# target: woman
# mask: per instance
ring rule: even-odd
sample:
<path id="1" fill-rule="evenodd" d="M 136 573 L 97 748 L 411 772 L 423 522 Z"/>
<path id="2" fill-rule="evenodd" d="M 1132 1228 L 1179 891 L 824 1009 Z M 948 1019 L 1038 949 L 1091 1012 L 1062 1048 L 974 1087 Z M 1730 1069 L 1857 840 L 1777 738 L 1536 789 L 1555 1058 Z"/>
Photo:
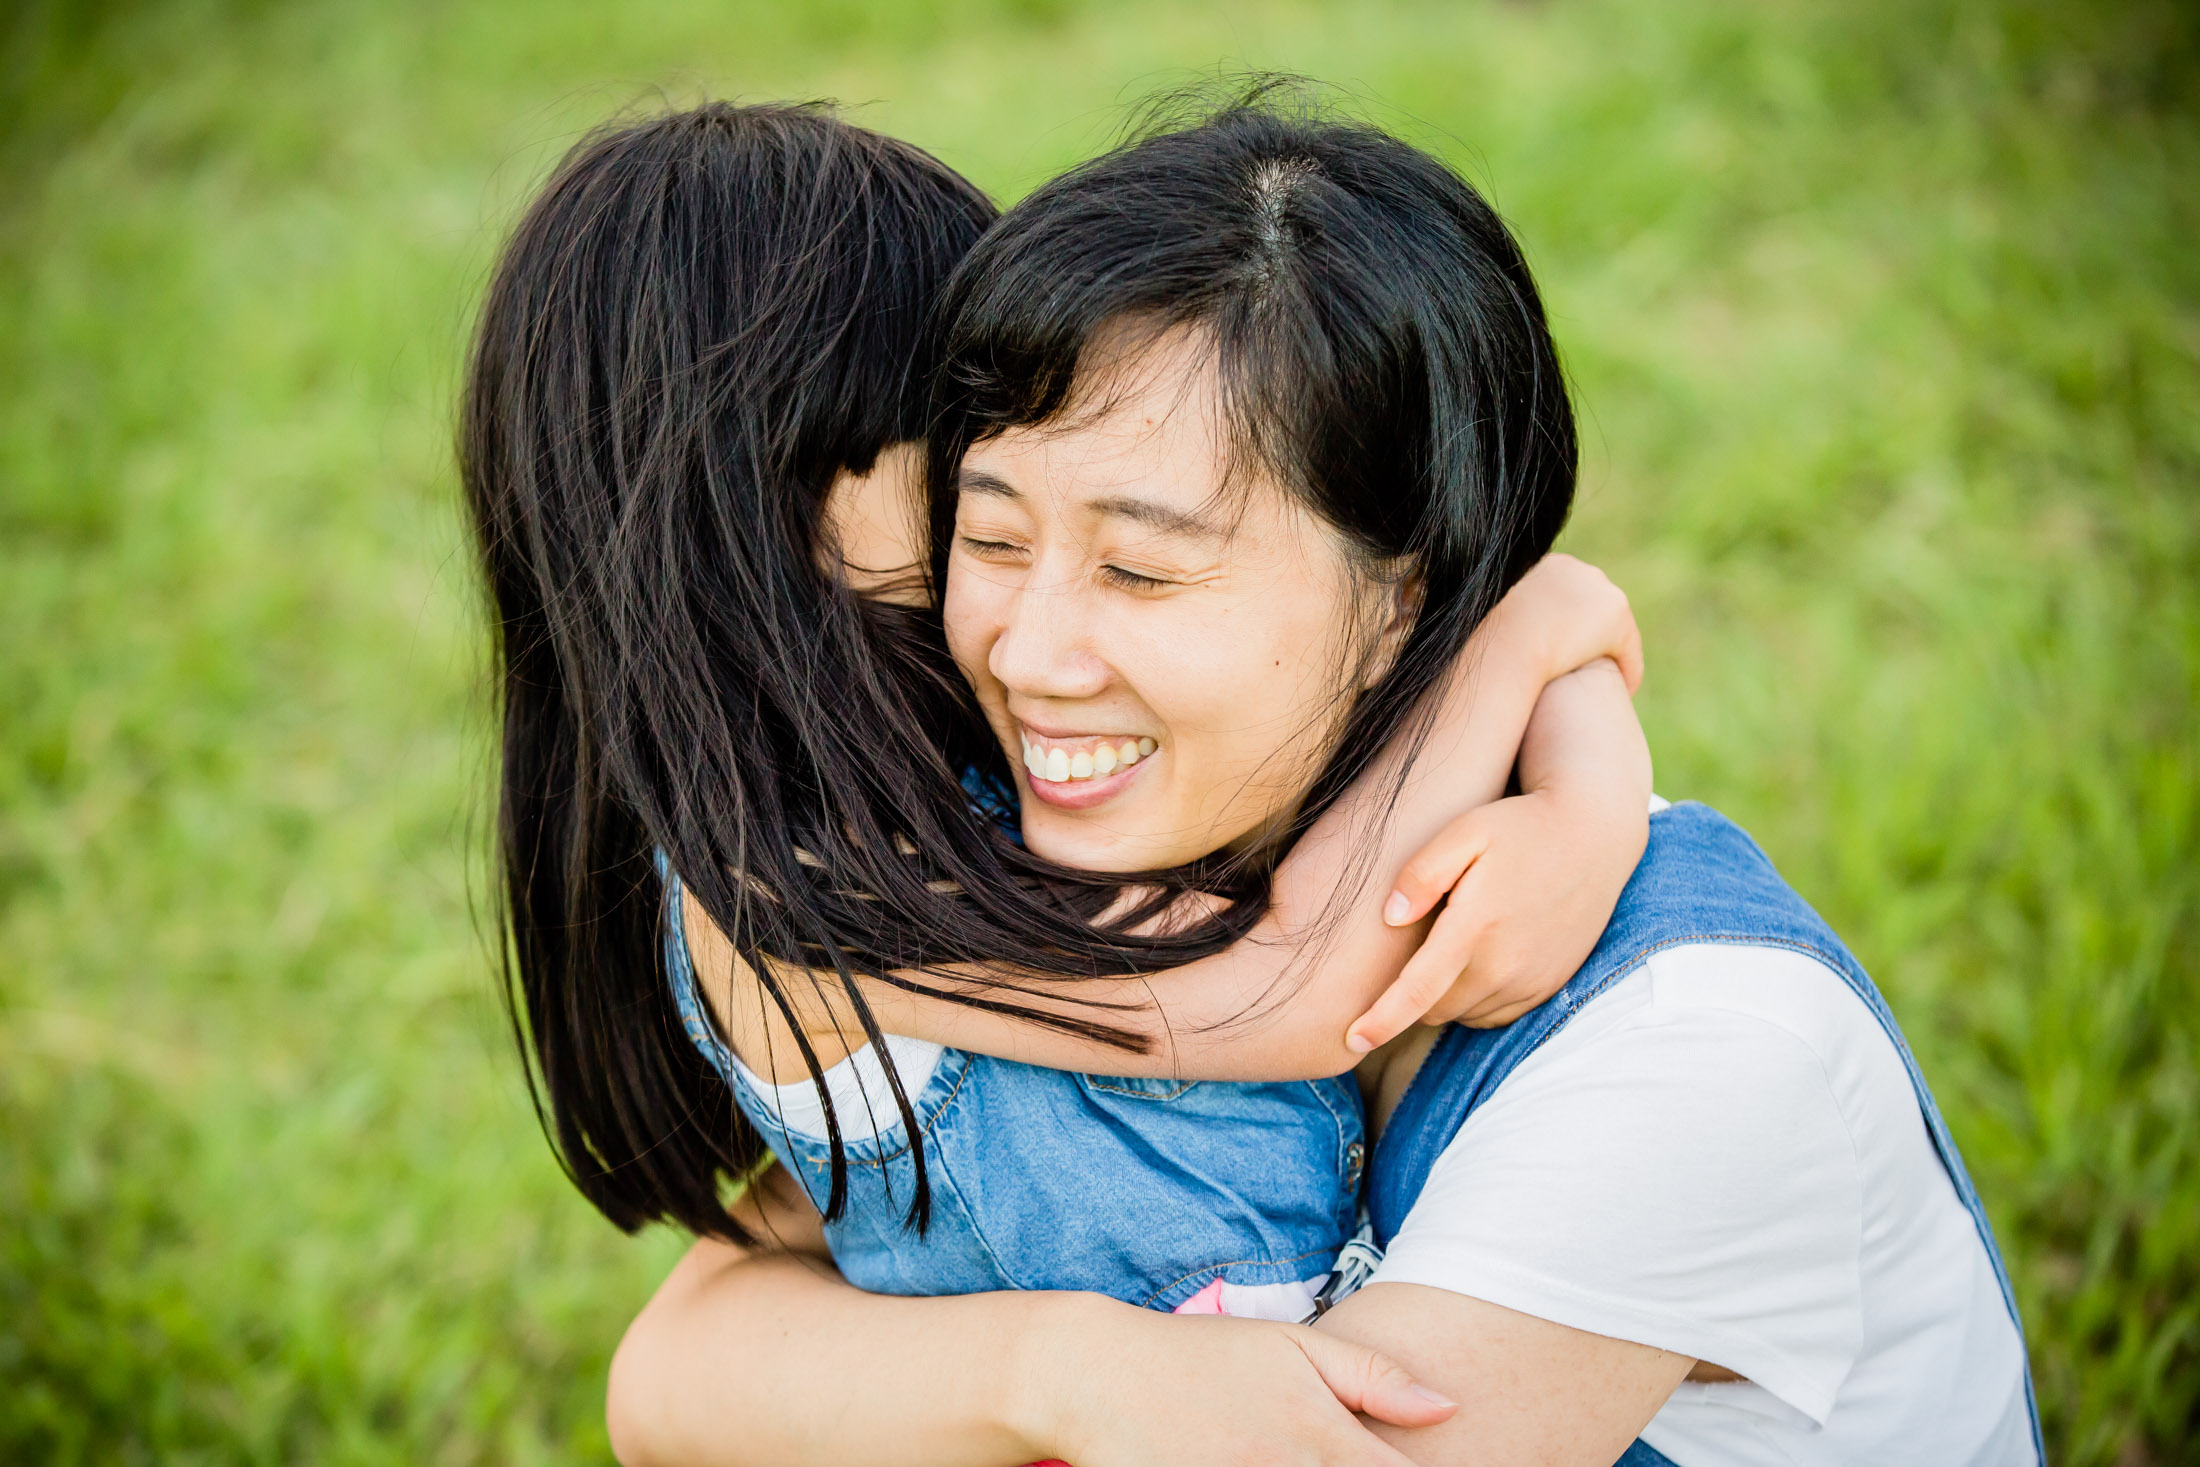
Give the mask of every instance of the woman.
<path id="1" fill-rule="evenodd" d="M 1698 806 L 1655 815 L 1651 850 L 1592 959 L 1555 999 L 1494 1038 L 1455 1030 L 1381 1057 L 1373 1201 L 1391 1258 L 1319 1328 L 1167 1319 L 1091 1296 L 992 1294 L 926 1301 L 864 1296 L 799 1261 L 699 1245 L 636 1323 L 614 1367 L 610 1418 L 624 1460 L 985 1462 L 1055 1454 L 1079 1463 L 1505 1461 L 1721 1464 L 1763 1461 L 2001 1462 L 2038 1460 L 2021 1339 L 1984 1215 L 1884 1004 L 1848 955 L 1737 830 Z M 1473 192 L 1433 161 L 1375 132 L 1240 108 L 1088 164 L 1019 205 L 957 271 L 932 445 L 949 640 L 1020 780 L 1026 838 L 1045 855 L 1119 869 L 1264 839 L 1379 746 L 1506 580 L 1547 544 L 1572 487 L 1572 427 L 1531 283 L 1508 236 Z M 1198 754 L 1087 803 L 1046 799 L 1029 763 L 1132 728 Z M 1411 1403 L 1381 1354 L 1339 1354 L 1323 1332 L 1391 1353 L 1463 1408 Z M 791 1241 L 817 1237 L 798 1188 L 779 1187 L 756 1206 Z M 1356 629 L 1338 655 L 1292 656 L 1323 627 Z M 1362 1428 L 1354 1408 L 1398 1424 Z"/>

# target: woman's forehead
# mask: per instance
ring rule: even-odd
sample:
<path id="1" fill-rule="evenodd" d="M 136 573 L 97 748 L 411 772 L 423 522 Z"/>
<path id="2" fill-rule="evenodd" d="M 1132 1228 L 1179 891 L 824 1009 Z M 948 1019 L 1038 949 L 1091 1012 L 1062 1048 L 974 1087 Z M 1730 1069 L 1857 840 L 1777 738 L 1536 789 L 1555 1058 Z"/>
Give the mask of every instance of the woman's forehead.
<path id="1" fill-rule="evenodd" d="M 1203 333 L 1180 328 L 1124 339 L 1098 352 L 1061 411 L 1042 423 L 1013 426 L 976 444 L 966 455 L 957 485 L 965 494 L 1021 503 L 1027 508 L 1089 519 L 1116 518 L 1151 532 L 1216 541 L 1229 539 L 1256 521 L 1289 514 L 1292 504 L 1267 472 L 1236 451 L 1227 424 L 1216 368 Z"/>

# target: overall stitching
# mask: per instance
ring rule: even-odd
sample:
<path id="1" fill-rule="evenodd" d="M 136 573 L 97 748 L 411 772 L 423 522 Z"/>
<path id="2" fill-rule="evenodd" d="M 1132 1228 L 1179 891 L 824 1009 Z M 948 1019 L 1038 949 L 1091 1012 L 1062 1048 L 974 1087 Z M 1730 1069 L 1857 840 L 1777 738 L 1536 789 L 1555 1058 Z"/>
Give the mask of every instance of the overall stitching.
<path id="1" fill-rule="evenodd" d="M 1209 1265 L 1185 1274 L 1156 1290 L 1142 1302 L 1140 1307 L 1153 1308 L 1155 1301 L 1192 1280 L 1219 1276 L 1223 1270 L 1241 1267 L 1283 1267 L 1329 1256 L 1329 1249 L 1312 1251 L 1284 1259 L 1264 1260 L 1240 1260 Z"/>
<path id="2" fill-rule="evenodd" d="M 1089 1089 L 1134 1099 L 1165 1104 L 1181 1097 L 1203 1082 L 1178 1078 L 1175 1082 L 1176 1088 L 1164 1094 L 1153 1091 L 1132 1089 L 1120 1084 L 1110 1082 L 1131 1077 L 1099 1076 L 1079 1071 L 1079 1078 Z"/>
<path id="3" fill-rule="evenodd" d="M 1726 945 L 1782 948 L 1812 957 L 1840 975 L 1841 966 L 1835 958 L 1819 946 L 1783 938 L 1770 938 L 1727 933 L 1705 933 L 1665 939 L 1644 947 L 1603 978 L 1573 998 L 1519 1058 L 1523 1063 L 1586 1005 L 1622 979 L 1631 975 L 1656 954 L 1673 948 L 1698 945 Z M 1393 1113 L 1404 1107 L 1405 1100 L 1420 1087 L 1429 1070 L 1425 1061 L 1393 1107 Z M 1891 1033 L 1906 1060 L 1911 1056 L 1899 1033 Z"/>

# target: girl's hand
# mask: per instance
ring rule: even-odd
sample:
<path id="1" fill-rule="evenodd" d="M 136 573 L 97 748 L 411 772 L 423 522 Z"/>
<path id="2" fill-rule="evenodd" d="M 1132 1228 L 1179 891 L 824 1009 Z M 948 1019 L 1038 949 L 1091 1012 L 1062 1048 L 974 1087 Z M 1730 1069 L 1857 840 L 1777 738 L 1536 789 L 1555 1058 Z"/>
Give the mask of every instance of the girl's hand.
<path id="1" fill-rule="evenodd" d="M 1401 922 L 1417 920 L 1442 898 L 1445 908 L 1395 984 L 1355 1029 L 1363 1033 L 1420 1022 L 1433 1025 L 1456 1021 L 1483 1028 L 1509 1024 L 1549 998 L 1572 976 L 1594 947 L 1643 848 L 1644 819 L 1598 808 L 1597 802 L 1546 790 L 1508 798 L 1458 817 L 1401 872 L 1393 909 Z"/>
<path id="2" fill-rule="evenodd" d="M 1355 1049 L 1378 1047 L 1414 1023 L 1461 1022 L 1484 1028 L 1510 1023 L 1550 997 L 1571 977 L 1595 946 L 1646 844 L 1651 781 L 1650 758 L 1618 667 L 1602 660 L 1550 684 L 1531 721 L 1519 768 L 1526 793 L 1477 808 L 1454 820 L 1408 862 L 1385 906 L 1384 919 L 1395 927 L 1417 922 L 1442 900 L 1443 906 L 1425 940 L 1388 991 L 1353 1025 L 1347 1042 Z"/>
<path id="3" fill-rule="evenodd" d="M 1434 1425 L 1455 1414 L 1455 1404 L 1420 1385 L 1386 1357 L 1360 1345 L 1304 1327 L 1242 1320 L 1169 1316 L 1106 1300 L 1084 1298 L 1070 1305 L 1086 1316 L 1072 1332 L 1050 1331 L 1028 1378 L 1034 1448 L 1081 1467 L 1410 1467 L 1407 1458 L 1372 1434 L 1354 1413 L 1407 1428 Z"/>
<path id="4" fill-rule="evenodd" d="M 1490 639 L 1520 637 L 1535 649 L 1534 663 L 1550 681 L 1606 657 L 1616 664 L 1630 695 L 1638 690 L 1643 676 L 1642 640 L 1626 594 L 1597 567 L 1565 553 L 1547 554 L 1512 587 L 1491 617 Z"/>

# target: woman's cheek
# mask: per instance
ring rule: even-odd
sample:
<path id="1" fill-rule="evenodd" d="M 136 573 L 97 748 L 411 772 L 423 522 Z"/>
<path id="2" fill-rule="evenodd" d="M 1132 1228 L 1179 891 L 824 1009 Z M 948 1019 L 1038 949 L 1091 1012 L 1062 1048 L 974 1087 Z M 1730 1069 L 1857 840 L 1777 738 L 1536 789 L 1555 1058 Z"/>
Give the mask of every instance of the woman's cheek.
<path id="1" fill-rule="evenodd" d="M 1150 699 L 1167 724 L 1178 752 L 1175 773 L 1182 790 L 1187 824 L 1210 828 L 1220 821 L 1231 839 L 1262 819 L 1271 797 L 1263 777 L 1283 738 L 1298 723 L 1287 680 L 1278 677 L 1273 658 L 1257 646 L 1233 646 L 1221 635 L 1197 640 L 1197 655 L 1185 655 L 1168 687 Z"/>
<path id="2" fill-rule="evenodd" d="M 999 588 L 988 585 L 982 571 L 951 562 L 942 608 L 943 628 L 951 656 L 971 686 L 982 690 L 990 676 L 988 666 L 991 645 L 997 636 Z"/>

